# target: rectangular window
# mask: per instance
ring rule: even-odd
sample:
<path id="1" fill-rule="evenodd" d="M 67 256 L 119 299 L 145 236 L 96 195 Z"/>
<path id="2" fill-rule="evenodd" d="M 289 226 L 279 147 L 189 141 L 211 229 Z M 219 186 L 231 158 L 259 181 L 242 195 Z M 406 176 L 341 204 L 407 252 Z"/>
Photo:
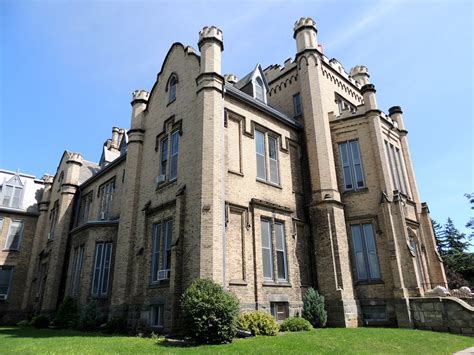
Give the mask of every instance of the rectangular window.
<path id="1" fill-rule="evenodd" d="M 374 237 L 374 233 L 372 224 L 368 223 L 364 224 L 351 225 L 351 230 L 354 252 L 358 281 L 365 281 L 380 280 L 380 272 L 375 240 Z"/>
<path id="2" fill-rule="evenodd" d="M 288 318 L 289 314 L 289 310 L 288 303 L 286 302 L 271 302 L 270 304 L 271 312 L 276 321 L 282 321 L 287 318 Z"/>
<path id="3" fill-rule="evenodd" d="M 159 260 L 160 240 L 161 228 L 161 224 L 157 223 L 159 224 L 153 224 L 152 229 L 152 254 L 151 277 L 151 281 L 153 282 L 158 282 Z"/>
<path id="4" fill-rule="evenodd" d="M 265 152 L 265 134 L 259 131 L 255 130 L 256 151 L 257 167 L 257 177 L 261 179 L 266 180 L 266 175 Z"/>
<path id="5" fill-rule="evenodd" d="M 277 268 L 278 276 L 278 280 L 287 280 L 287 271 L 286 256 L 285 235 L 284 228 L 284 224 L 279 222 L 275 222 L 274 226 L 275 230 L 276 246 Z"/>
<path id="6" fill-rule="evenodd" d="M 152 236 L 151 265 L 151 282 L 157 282 L 161 280 L 165 280 L 170 278 L 171 259 L 172 237 L 173 221 L 170 219 L 162 223 L 153 224 Z"/>
<path id="7" fill-rule="evenodd" d="M 153 327 L 163 327 L 164 323 L 164 305 L 162 304 L 160 305 L 155 305 L 151 306 L 151 310 L 150 325 Z"/>
<path id="8" fill-rule="evenodd" d="M 97 296 L 106 296 L 108 291 L 108 286 L 110 270 L 111 263 L 112 249 L 112 243 L 108 242 L 100 242 L 102 243 L 97 243 L 96 247 L 94 267 L 93 275 L 92 288 L 92 295 Z"/>
<path id="9" fill-rule="evenodd" d="M 279 184 L 278 158 L 278 152 L 277 139 L 274 138 L 269 136 L 268 138 L 269 150 L 269 156 L 270 176 L 270 180 L 272 183 Z"/>
<path id="10" fill-rule="evenodd" d="M 340 158 L 342 167 L 342 171 L 344 180 L 344 187 L 345 191 L 354 190 L 360 189 L 365 187 L 365 183 L 359 147 L 358 140 L 351 140 L 343 143 L 339 143 Z"/>
<path id="11" fill-rule="evenodd" d="M 294 95 L 293 96 L 293 102 L 294 112 L 294 116 L 297 117 L 302 115 L 301 100 L 300 94 L 298 93 Z"/>
<path id="12" fill-rule="evenodd" d="M 76 247 L 74 250 L 72 267 L 71 282 L 71 296 L 77 296 L 79 292 L 80 282 L 81 278 L 82 268 L 84 252 L 84 246 L 79 246 L 81 247 Z"/>
<path id="13" fill-rule="evenodd" d="M 278 139 L 266 133 L 260 132 L 262 131 L 255 130 L 256 153 L 257 169 L 257 179 L 264 180 L 276 184 L 280 183 L 279 179 L 278 144 Z M 266 145 L 266 141 L 268 141 L 268 148 Z M 266 171 L 268 167 L 269 171 Z"/>
<path id="14" fill-rule="evenodd" d="M 1 236 L 3 228 L 4 220 L 5 219 L 0 217 L 0 236 Z"/>
<path id="15" fill-rule="evenodd" d="M 81 198 L 80 203 L 78 219 L 78 225 L 82 224 L 88 221 L 89 219 L 89 215 L 91 207 L 92 201 L 92 191 Z"/>
<path id="16" fill-rule="evenodd" d="M 7 250 L 19 250 L 22 237 L 23 233 L 23 221 L 16 220 L 12 220 L 10 224 L 4 249 Z"/>
<path id="17" fill-rule="evenodd" d="M 100 207 L 99 220 L 108 220 L 111 216 L 113 197 L 115 189 L 115 178 L 104 184 L 99 187 Z"/>
<path id="18" fill-rule="evenodd" d="M 166 177 L 165 178 L 166 180 L 167 173 L 168 153 L 168 138 L 166 138 L 161 141 L 161 157 L 160 174 Z"/>
<path id="19" fill-rule="evenodd" d="M 175 131 L 171 136 L 171 157 L 170 176 L 170 180 L 173 180 L 177 178 L 178 162 L 179 140 L 179 131 Z"/>
<path id="20" fill-rule="evenodd" d="M 263 273 L 264 279 L 273 280 L 273 258 L 271 236 L 271 222 L 268 220 L 262 220 L 261 223 L 262 252 L 263 268 Z"/>
<path id="21" fill-rule="evenodd" d="M 8 207 L 15 208 L 19 208 L 20 206 L 22 192 L 23 188 L 20 186 L 6 185 L 4 188 L 4 192 L 3 196 L 2 205 Z"/>
<path id="22" fill-rule="evenodd" d="M 403 193 L 403 194 L 407 194 L 408 192 L 404 167 L 403 160 L 400 150 L 398 148 L 386 141 L 385 140 L 385 145 L 391 173 L 392 179 L 393 184 L 395 189 Z"/>
<path id="23" fill-rule="evenodd" d="M 10 290 L 12 282 L 13 274 L 13 267 L 9 266 L 0 266 L 0 300 L 6 300 L 8 297 Z"/>
<path id="24" fill-rule="evenodd" d="M 55 229 L 58 221 L 59 213 L 59 202 L 57 201 L 55 201 L 53 207 L 53 208 L 50 213 L 50 231 L 48 234 L 48 240 L 53 240 L 54 238 Z"/>

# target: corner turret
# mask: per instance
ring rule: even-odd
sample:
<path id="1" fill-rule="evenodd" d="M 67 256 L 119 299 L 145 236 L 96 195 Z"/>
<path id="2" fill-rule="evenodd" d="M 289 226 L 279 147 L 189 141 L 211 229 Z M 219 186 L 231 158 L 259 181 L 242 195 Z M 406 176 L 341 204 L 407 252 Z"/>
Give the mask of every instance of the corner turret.
<path id="1" fill-rule="evenodd" d="M 310 18 L 302 18 L 295 22 L 294 29 L 294 36 L 293 36 L 296 40 L 297 49 L 297 53 L 301 52 L 307 49 L 318 49 L 316 24 L 314 20 Z"/>

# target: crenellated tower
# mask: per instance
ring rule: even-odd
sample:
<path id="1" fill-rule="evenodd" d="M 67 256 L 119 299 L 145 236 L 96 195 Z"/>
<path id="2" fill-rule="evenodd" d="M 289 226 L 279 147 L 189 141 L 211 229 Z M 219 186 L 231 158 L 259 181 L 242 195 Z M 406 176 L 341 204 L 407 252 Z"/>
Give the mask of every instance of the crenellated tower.
<path id="1" fill-rule="evenodd" d="M 298 65 L 298 76 L 300 83 L 300 91 L 304 115 L 304 132 L 307 145 L 309 170 L 311 186 L 310 211 L 315 255 L 314 256 L 318 288 L 326 298 L 330 316 L 328 320 L 330 324 L 350 327 L 358 324 L 358 307 L 354 299 L 353 284 L 348 256 L 349 250 L 343 206 L 338 188 L 330 126 L 328 114 L 331 110 L 324 98 L 323 77 L 321 66 L 321 54 L 318 50 L 316 36 L 317 31 L 315 22 L 310 18 L 302 18 L 295 23 L 294 30 L 294 36 L 297 48 L 296 60 Z"/>

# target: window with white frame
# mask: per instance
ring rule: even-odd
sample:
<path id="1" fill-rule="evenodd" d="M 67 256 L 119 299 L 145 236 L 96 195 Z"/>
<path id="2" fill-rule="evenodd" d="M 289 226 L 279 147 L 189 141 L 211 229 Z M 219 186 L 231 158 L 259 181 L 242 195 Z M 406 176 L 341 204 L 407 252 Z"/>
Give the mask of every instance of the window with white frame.
<path id="1" fill-rule="evenodd" d="M 0 302 L 1 300 L 5 300 L 8 298 L 11 287 L 13 276 L 13 267 L 11 266 L 7 266 L 3 265 L 1 266 L 0 267 Z"/>
<path id="2" fill-rule="evenodd" d="M 150 317 L 150 325 L 153 327 L 163 327 L 164 323 L 164 307 L 163 303 L 158 305 L 153 305 L 151 306 Z"/>
<path id="3" fill-rule="evenodd" d="M 12 220 L 9 227 L 5 245 L 3 250 L 19 250 L 22 237 L 23 233 L 23 221 L 19 220 Z"/>
<path id="4" fill-rule="evenodd" d="M 54 235 L 58 220 L 59 216 L 59 201 L 55 201 L 53 205 L 53 207 L 50 213 L 50 230 L 48 234 L 48 240 L 52 240 L 54 239 Z"/>
<path id="5" fill-rule="evenodd" d="M 293 95 L 293 103 L 294 113 L 294 117 L 298 117 L 302 115 L 302 111 L 301 98 L 300 93 L 296 93 L 298 94 Z"/>
<path id="6" fill-rule="evenodd" d="M 178 166 L 178 162 L 179 144 L 180 134 L 179 130 L 175 130 L 167 136 L 161 140 L 160 147 L 160 179 L 158 183 L 163 183 L 167 181 L 173 181 L 177 179 Z"/>
<path id="7" fill-rule="evenodd" d="M 2 200 L 2 206 L 7 207 L 16 208 L 20 208 L 23 189 L 23 184 L 20 179 L 18 175 L 16 175 L 5 183 L 3 187 Z"/>
<path id="8" fill-rule="evenodd" d="M 91 208 L 92 202 L 92 196 L 93 196 L 92 192 L 90 192 L 81 197 L 79 210 L 78 217 L 78 221 L 77 225 L 80 225 L 88 221 L 90 216 L 89 216 Z"/>
<path id="9" fill-rule="evenodd" d="M 288 281 L 287 259 L 285 235 L 284 225 L 282 222 L 274 221 L 267 219 L 261 219 L 261 226 L 262 254 L 263 275 L 264 279 L 270 281 Z M 273 253 L 273 249 L 275 249 L 275 253 Z M 274 271 L 276 271 L 276 276 L 274 272 Z"/>
<path id="10" fill-rule="evenodd" d="M 400 149 L 395 146 L 389 142 L 385 141 L 386 152 L 389 162 L 392 180 L 395 189 L 401 192 L 406 195 L 408 194 L 407 182 L 405 172 L 404 166 L 403 159 L 401 155 Z"/>
<path id="11" fill-rule="evenodd" d="M 340 157 L 344 182 L 344 190 L 347 191 L 360 189 L 365 188 L 364 176 L 360 152 L 359 147 L 358 140 L 350 140 L 350 141 L 339 143 L 339 147 Z"/>
<path id="12" fill-rule="evenodd" d="M 347 111 L 349 111 L 353 113 L 357 110 L 355 106 L 351 104 L 340 96 L 336 94 L 336 102 L 338 106 L 339 112 L 339 114 L 341 114 Z"/>
<path id="13" fill-rule="evenodd" d="M 278 143 L 278 139 L 270 135 L 259 130 L 255 130 L 256 153 L 257 171 L 257 178 L 278 185 L 280 184 L 279 174 Z"/>
<path id="14" fill-rule="evenodd" d="M 153 283 L 169 279 L 170 276 L 171 260 L 172 234 L 173 224 L 172 218 L 162 222 L 152 224 L 152 239 L 151 262 L 151 282 Z"/>
<path id="15" fill-rule="evenodd" d="M 102 296 L 106 296 L 108 292 L 108 286 L 110 273 L 112 253 L 112 242 L 101 242 L 96 244 L 95 258 L 93 271 L 92 290 L 92 295 L 97 297 Z"/>
<path id="16" fill-rule="evenodd" d="M 4 221 L 4 218 L 0 217 L 0 236 L 2 233 Z"/>
<path id="17" fill-rule="evenodd" d="M 82 269 L 84 253 L 84 246 L 80 246 L 75 248 L 74 248 L 72 260 L 71 286 L 71 290 L 70 292 L 71 296 L 75 297 L 79 294 L 80 284 Z"/>
<path id="18" fill-rule="evenodd" d="M 372 223 L 363 223 L 361 224 L 355 224 L 350 226 L 357 274 L 357 280 L 369 282 L 381 279 L 379 264 L 377 253 L 373 227 Z"/>
<path id="19" fill-rule="evenodd" d="M 100 205 L 99 220 L 106 220 L 110 219 L 112 210 L 113 197 L 115 190 L 115 177 L 99 187 L 99 192 Z"/>

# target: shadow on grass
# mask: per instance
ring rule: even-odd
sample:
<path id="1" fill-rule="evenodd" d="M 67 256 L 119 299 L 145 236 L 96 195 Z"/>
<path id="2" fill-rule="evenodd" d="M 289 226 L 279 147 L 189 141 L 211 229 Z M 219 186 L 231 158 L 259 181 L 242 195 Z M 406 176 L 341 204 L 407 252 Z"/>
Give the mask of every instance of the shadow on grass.
<path id="1" fill-rule="evenodd" d="M 0 338 L 5 338 L 9 337 L 14 338 L 42 338 L 65 337 L 102 337 L 121 336 L 119 335 L 110 335 L 97 332 L 83 332 L 74 330 L 60 329 L 39 329 L 32 327 L 0 327 Z"/>

